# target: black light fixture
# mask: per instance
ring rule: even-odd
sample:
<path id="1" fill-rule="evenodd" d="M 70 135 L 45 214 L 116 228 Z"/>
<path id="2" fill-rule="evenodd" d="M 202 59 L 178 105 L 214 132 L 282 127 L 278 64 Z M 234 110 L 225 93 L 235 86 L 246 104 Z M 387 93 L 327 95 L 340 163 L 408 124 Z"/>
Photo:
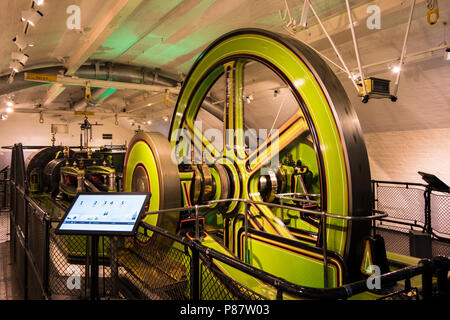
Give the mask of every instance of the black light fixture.
<path id="1" fill-rule="evenodd" d="M 10 69 L 12 69 L 15 73 L 19 73 L 23 69 L 24 65 L 18 61 L 12 61 L 10 64 Z"/>
<path id="2" fill-rule="evenodd" d="M 17 61 L 24 65 L 26 64 L 29 58 L 29 55 L 25 54 L 21 52 L 13 52 L 11 56 L 13 60 L 13 61 Z"/>
<path id="3" fill-rule="evenodd" d="M 22 11 L 22 16 L 21 20 L 24 22 L 28 22 L 30 25 L 34 26 L 40 21 L 43 16 L 43 15 L 39 10 L 29 9 L 28 10 Z"/>
<path id="4" fill-rule="evenodd" d="M 12 40 L 17 46 L 21 51 L 25 49 L 26 47 L 31 46 L 33 46 L 26 40 L 28 39 L 24 36 L 21 36 L 17 35 L 17 36 L 12 39 Z"/>

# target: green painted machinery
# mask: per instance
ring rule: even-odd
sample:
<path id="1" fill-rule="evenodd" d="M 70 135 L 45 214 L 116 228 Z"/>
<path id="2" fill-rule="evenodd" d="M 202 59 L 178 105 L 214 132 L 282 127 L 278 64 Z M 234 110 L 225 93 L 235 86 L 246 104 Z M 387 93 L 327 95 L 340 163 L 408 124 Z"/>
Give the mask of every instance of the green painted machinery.
<path id="1" fill-rule="evenodd" d="M 146 223 L 194 238 L 195 221 L 200 221 L 200 241 L 204 245 L 299 285 L 318 288 L 331 288 L 367 278 L 370 274 L 370 265 L 380 265 L 383 273 L 389 271 L 384 244 L 371 236 L 371 191 L 369 162 L 358 118 L 341 84 L 329 67 L 310 47 L 290 37 L 258 29 L 242 29 L 227 34 L 215 41 L 198 57 L 185 80 L 174 111 L 168 139 L 157 133 L 138 133 L 130 142 L 124 164 L 124 191 L 151 191 L 149 211 L 185 207 L 202 209 L 149 215 L 144 219 Z M 245 274 L 218 262 L 218 269 L 238 282 L 260 294 L 275 298 L 276 292 Z M 143 240 L 151 238 L 153 234 L 140 231 Z M 324 221 L 323 213 L 331 214 Z"/>
<path id="2" fill-rule="evenodd" d="M 27 159 L 26 168 L 31 196 L 54 218 L 61 218 L 65 208 L 69 207 L 74 197 L 81 191 L 104 192 L 114 192 L 121 189 L 120 180 L 122 173 L 124 153 L 110 150 L 97 150 L 93 153 L 91 149 L 83 149 L 75 152 L 72 148 L 57 146 L 39 149 Z M 83 236 L 68 236 L 57 243 L 61 245 L 61 250 L 66 253 L 69 261 L 75 263 L 84 263 L 86 255 L 87 239 Z M 100 237 L 99 253 L 103 258 L 108 257 L 110 241 L 108 237 Z"/>

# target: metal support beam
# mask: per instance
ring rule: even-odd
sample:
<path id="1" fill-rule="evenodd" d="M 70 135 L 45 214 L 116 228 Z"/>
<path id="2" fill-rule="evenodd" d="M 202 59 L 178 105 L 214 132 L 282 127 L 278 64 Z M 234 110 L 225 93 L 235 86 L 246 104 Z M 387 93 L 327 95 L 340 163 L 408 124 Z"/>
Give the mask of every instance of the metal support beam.
<path id="1" fill-rule="evenodd" d="M 331 38 L 330 34 L 328 33 L 326 28 L 320 19 L 320 18 L 311 4 L 310 3 L 310 8 L 317 20 L 323 32 L 329 41 L 334 50 L 342 65 L 356 89 L 357 93 L 359 91 L 358 87 L 349 70 L 343 59 L 336 46 Z"/>
<path id="2" fill-rule="evenodd" d="M 405 59 L 410 63 L 413 61 L 421 60 L 426 56 L 432 57 L 432 53 L 438 51 L 444 51 L 447 47 L 447 45 L 440 45 L 442 46 L 435 47 L 428 49 L 415 52 L 405 55 Z M 396 57 L 388 59 L 369 64 L 363 65 L 362 68 L 365 69 L 386 65 L 392 62 L 399 61 L 400 57 Z M 336 75 L 340 75 L 346 73 L 345 70 L 341 70 L 336 72 Z M 354 69 L 350 69 L 350 71 L 357 71 L 357 68 L 352 68 Z"/>
<path id="3" fill-rule="evenodd" d="M 142 101 L 136 103 L 125 107 L 127 113 L 131 113 L 150 107 L 150 105 L 162 101 L 165 95 L 165 93 L 158 93 L 154 95 L 152 95 Z"/>
<path id="4" fill-rule="evenodd" d="M 363 24 L 365 24 L 368 17 L 367 8 L 371 5 L 377 5 L 385 18 L 388 15 L 395 15 L 399 12 L 409 7 L 409 2 L 402 0 L 375 0 L 359 5 L 355 5 L 352 11 L 353 13 L 354 21 Z M 324 39 L 328 36 L 323 31 L 319 23 L 312 25 L 310 19 L 307 28 L 297 31 L 295 37 L 298 39 L 309 44 L 311 44 Z M 328 34 L 331 36 L 347 30 L 348 25 L 346 17 L 348 12 L 344 12 L 322 20 L 323 26 L 328 30 Z M 427 0 L 416 0 L 417 4 L 425 2 Z"/>
<path id="5" fill-rule="evenodd" d="M 51 85 L 47 92 L 43 105 L 46 106 L 50 105 L 65 89 L 65 88 L 62 84 L 58 83 L 55 83 Z"/>
<path id="6" fill-rule="evenodd" d="M 350 6 L 348 0 L 346 0 L 346 5 L 348 16 L 354 47 L 357 62 L 360 76 L 362 84 L 363 90 L 363 96 L 367 96 L 367 90 L 365 82 L 365 79 L 362 67 L 361 66 L 361 61 L 360 57 L 359 50 L 355 33 L 354 28 L 351 12 Z"/>
<path id="7" fill-rule="evenodd" d="M 92 28 L 87 36 L 83 41 L 83 43 L 68 60 L 65 66 L 67 69 L 66 75 L 73 75 L 79 68 L 82 64 L 86 62 L 89 58 L 103 43 L 124 20 L 141 4 L 143 0 L 115 0 L 110 3 L 103 16 L 99 18 L 97 23 Z"/>
<path id="8" fill-rule="evenodd" d="M 400 76 L 404 62 L 404 59 L 406 54 L 406 50 L 407 42 L 411 24 L 412 22 L 416 0 L 413 0 L 411 6 L 409 18 L 406 31 L 403 45 L 401 55 L 399 66 L 400 68 L 399 73 L 398 71 L 394 85 L 393 97 L 397 97 Z"/>

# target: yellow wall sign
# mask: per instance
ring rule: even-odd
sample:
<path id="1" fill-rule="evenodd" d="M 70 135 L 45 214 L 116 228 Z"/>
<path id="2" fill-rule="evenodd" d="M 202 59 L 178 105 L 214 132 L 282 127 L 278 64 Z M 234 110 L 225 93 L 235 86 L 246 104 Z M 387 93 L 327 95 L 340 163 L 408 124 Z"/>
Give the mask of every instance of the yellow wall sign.
<path id="1" fill-rule="evenodd" d="M 28 81 L 50 82 L 56 82 L 57 80 L 57 76 L 55 75 L 41 74 L 25 72 L 24 79 Z"/>
<path id="2" fill-rule="evenodd" d="M 94 116 L 95 114 L 94 112 L 86 111 L 74 111 L 74 115 L 81 115 L 90 116 Z"/>

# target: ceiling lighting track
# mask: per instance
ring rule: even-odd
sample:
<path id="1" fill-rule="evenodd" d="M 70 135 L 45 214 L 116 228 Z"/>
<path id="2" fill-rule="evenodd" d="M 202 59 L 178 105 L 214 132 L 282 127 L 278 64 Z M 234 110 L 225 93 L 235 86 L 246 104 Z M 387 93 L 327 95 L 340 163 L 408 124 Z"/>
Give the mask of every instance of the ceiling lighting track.
<path id="1" fill-rule="evenodd" d="M 28 10 L 22 11 L 22 21 L 25 22 L 25 21 L 29 24 L 34 27 L 38 22 L 42 19 L 43 15 L 39 10 L 29 9 Z"/>
<path id="2" fill-rule="evenodd" d="M 12 61 L 10 67 L 12 69 L 9 75 L 7 82 L 10 85 L 13 81 L 16 73 L 20 72 L 23 68 L 30 56 L 22 52 L 25 48 L 34 46 L 28 42 L 26 38 L 29 28 L 29 26 L 35 26 L 42 18 L 44 16 L 42 12 L 35 8 L 44 4 L 44 0 L 31 1 L 30 9 L 26 10 L 23 10 L 21 14 L 21 20 L 26 23 L 24 30 L 24 36 L 17 35 L 17 36 L 13 38 L 13 41 L 17 46 L 20 52 L 12 52 Z"/>
<path id="3" fill-rule="evenodd" d="M 21 52 L 13 52 L 11 56 L 12 59 L 17 61 L 24 65 L 26 64 L 29 58 L 29 55 L 25 54 Z"/>

